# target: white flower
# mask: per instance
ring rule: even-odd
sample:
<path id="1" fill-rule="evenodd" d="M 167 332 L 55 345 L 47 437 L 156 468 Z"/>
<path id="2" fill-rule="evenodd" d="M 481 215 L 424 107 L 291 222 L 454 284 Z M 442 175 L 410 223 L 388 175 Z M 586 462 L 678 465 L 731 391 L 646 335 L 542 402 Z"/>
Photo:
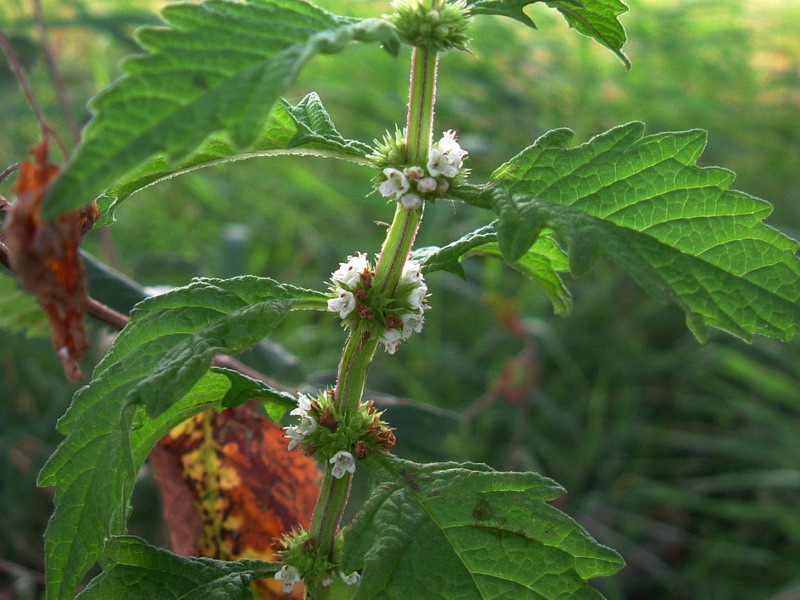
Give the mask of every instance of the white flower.
<path id="1" fill-rule="evenodd" d="M 425 301 L 428 291 L 427 286 L 421 285 L 410 292 L 408 299 L 408 301 L 412 308 L 420 313 L 425 310 L 429 309 L 429 307 Z"/>
<path id="2" fill-rule="evenodd" d="M 414 181 L 418 181 L 424 177 L 425 173 L 421 166 L 412 166 L 407 168 L 403 170 L 404 175 L 410 180 Z"/>
<path id="3" fill-rule="evenodd" d="M 401 276 L 401 281 L 404 283 L 423 284 L 424 280 L 421 271 L 421 262 L 409 259 L 404 264 Z"/>
<path id="4" fill-rule="evenodd" d="M 459 160 L 460 160 L 468 153 L 460 147 L 456 139 L 456 133 L 453 129 L 448 131 L 444 132 L 442 138 L 437 143 L 437 147 L 445 154 L 457 155 Z"/>
<path id="5" fill-rule="evenodd" d="M 346 472 L 355 473 L 355 459 L 351 453 L 344 451 L 340 451 L 328 461 L 335 466 L 331 469 L 331 474 L 334 478 L 339 479 L 343 477 Z"/>
<path id="6" fill-rule="evenodd" d="M 360 574 L 356 571 L 346 576 L 341 570 L 339 573 L 341 579 L 348 585 L 354 585 L 358 583 L 360 579 Z"/>
<path id="7" fill-rule="evenodd" d="M 423 177 L 417 184 L 417 190 L 421 193 L 426 194 L 435 191 L 437 188 L 437 181 L 432 177 Z"/>
<path id="8" fill-rule="evenodd" d="M 284 593 L 291 593 L 296 583 L 301 581 L 300 573 L 295 567 L 288 565 L 284 565 L 274 576 L 275 579 L 283 582 L 282 588 Z"/>
<path id="9" fill-rule="evenodd" d="M 388 178 L 379 186 L 379 190 L 382 195 L 386 197 L 394 196 L 398 197 L 409 190 L 410 185 L 408 179 L 404 173 L 397 169 L 389 167 L 383 170 L 383 174 Z"/>
<path id="10" fill-rule="evenodd" d="M 411 192 L 402 195 L 398 200 L 403 207 L 408 210 L 414 210 L 420 208 L 422 205 L 422 200 L 420 196 L 415 193 Z"/>
<path id="11" fill-rule="evenodd" d="M 341 319 L 345 318 L 356 308 L 356 301 L 353 293 L 346 291 L 341 291 L 337 297 L 328 300 L 327 305 L 327 310 L 331 312 L 338 312 Z"/>
<path id="12" fill-rule="evenodd" d="M 318 426 L 317 422 L 313 417 L 309 415 L 304 415 L 301 419 L 296 428 L 298 432 L 305 436 L 310 434 L 317 430 Z"/>
<path id="13" fill-rule="evenodd" d="M 313 398 L 305 394 L 300 393 L 298 396 L 298 406 L 290 412 L 291 415 L 306 416 L 310 410 L 313 402 Z"/>
<path id="14" fill-rule="evenodd" d="M 446 192 L 449 188 L 450 184 L 449 183 L 446 179 L 442 179 L 437 182 L 436 190 L 437 192 L 442 194 Z"/>
<path id="15" fill-rule="evenodd" d="M 370 270 L 370 265 L 366 255 L 362 253 L 357 253 L 356 256 L 349 256 L 346 262 L 340 263 L 340 267 L 333 273 L 331 278 L 335 286 L 341 284 L 339 287 L 352 288 L 361 282 L 361 274 L 366 270 Z"/>
<path id="16" fill-rule="evenodd" d="M 463 159 L 467 152 L 463 150 L 456 140 L 456 136 L 455 132 L 451 130 L 444 133 L 442 138 L 430 149 L 427 165 L 429 174 L 433 177 L 440 175 L 451 178 L 456 176 L 463 165 Z"/>
<path id="17" fill-rule="evenodd" d="M 401 316 L 403 324 L 403 338 L 406 339 L 414 332 L 421 333 L 424 323 L 424 318 L 422 314 L 407 313 Z"/>
<path id="18" fill-rule="evenodd" d="M 384 345 L 386 351 L 390 354 L 394 354 L 398 348 L 401 341 L 403 341 L 403 336 L 401 331 L 397 329 L 386 329 L 384 332 L 379 341 Z"/>
<path id="19" fill-rule="evenodd" d="M 299 431 L 297 427 L 291 426 L 284 428 L 285 432 L 284 436 L 290 439 L 288 446 L 288 450 L 291 451 L 301 443 L 305 438 L 304 434 Z"/>

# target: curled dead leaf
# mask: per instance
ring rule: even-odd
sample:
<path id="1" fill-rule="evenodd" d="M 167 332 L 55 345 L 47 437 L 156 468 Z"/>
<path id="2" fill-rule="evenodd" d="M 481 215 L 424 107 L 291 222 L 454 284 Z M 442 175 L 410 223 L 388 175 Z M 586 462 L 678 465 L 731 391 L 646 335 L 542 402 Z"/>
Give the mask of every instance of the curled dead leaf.
<path id="1" fill-rule="evenodd" d="M 99 215 L 98 207 L 93 203 L 77 211 L 63 215 L 52 221 L 42 221 L 40 214 L 41 203 L 48 186 L 60 169 L 48 161 L 48 142 L 46 138 L 30 150 L 33 159 L 22 161 L 13 190 L 18 195 L 5 221 L 4 238 L 10 254 L 9 263 L 26 288 L 37 296 L 47 315 L 53 343 L 66 375 L 70 380 L 81 379 L 81 373 L 78 361 L 88 346 L 84 325 L 87 302 L 87 294 L 84 269 L 79 256 L 78 249 L 81 238 L 92 226 Z"/>

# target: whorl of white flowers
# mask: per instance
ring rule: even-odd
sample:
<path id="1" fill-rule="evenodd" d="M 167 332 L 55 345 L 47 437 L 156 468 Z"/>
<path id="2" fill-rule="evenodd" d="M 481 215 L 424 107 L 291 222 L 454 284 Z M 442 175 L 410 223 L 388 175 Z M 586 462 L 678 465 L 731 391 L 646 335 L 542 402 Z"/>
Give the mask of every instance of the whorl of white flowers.
<path id="1" fill-rule="evenodd" d="M 401 169 L 389 166 L 383 169 L 384 179 L 377 189 L 385 197 L 392 197 L 405 208 L 411 210 L 421 208 L 423 200 L 436 194 L 444 194 L 450 187 L 451 180 L 459 175 L 463 166 L 463 161 L 467 153 L 457 142 L 455 130 L 445 131 L 440 140 L 430 148 L 426 167 L 411 166 Z"/>
<path id="2" fill-rule="evenodd" d="M 302 443 L 306 436 L 317 430 L 318 424 L 315 418 L 309 414 L 311 410 L 312 398 L 304 394 L 300 394 L 298 398 L 298 407 L 292 410 L 289 414 L 300 417 L 299 421 L 296 425 L 283 428 L 285 431 L 284 437 L 291 439 L 288 445 L 288 450 L 292 450 L 297 446 Z"/>
<path id="3" fill-rule="evenodd" d="M 424 312 L 430 308 L 426 300 L 428 292 L 421 270 L 421 262 L 408 259 L 404 265 L 397 291 L 404 290 L 407 294 L 404 299 L 409 308 L 401 313 L 398 322 L 397 317 L 387 320 L 387 327 L 380 339 L 385 349 L 389 354 L 393 354 L 402 342 L 407 340 L 414 332 L 421 333 L 424 323 Z"/>
<path id="4" fill-rule="evenodd" d="M 413 332 L 421 332 L 424 323 L 424 313 L 429 307 L 427 302 L 428 290 L 421 271 L 421 263 L 413 260 L 406 261 L 393 299 L 388 302 L 377 296 L 377 291 L 372 288 L 373 268 L 363 253 L 357 253 L 345 262 L 332 274 L 330 287 L 333 297 L 328 300 L 327 310 L 338 314 L 348 329 L 363 326 L 378 336 L 386 351 L 393 354 L 402 342 L 406 341 Z M 286 434 L 294 440 L 299 433 L 294 430 Z M 398 185 L 399 179 L 389 179 L 386 184 Z"/>

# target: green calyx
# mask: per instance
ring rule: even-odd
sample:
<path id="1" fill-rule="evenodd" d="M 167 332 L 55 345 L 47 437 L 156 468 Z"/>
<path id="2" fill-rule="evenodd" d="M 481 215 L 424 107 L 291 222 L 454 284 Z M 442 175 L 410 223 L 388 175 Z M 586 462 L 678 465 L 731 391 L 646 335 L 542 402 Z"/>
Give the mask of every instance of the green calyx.
<path id="1" fill-rule="evenodd" d="M 355 458 L 362 459 L 372 452 L 382 452 L 389 451 L 395 443 L 393 429 L 385 422 L 380 419 L 382 412 L 376 409 L 372 401 L 361 403 L 354 411 L 342 411 L 337 407 L 332 391 L 321 393 L 312 403 L 308 415 L 314 419 L 319 426 L 307 435 L 301 444 L 304 452 L 321 462 L 327 462 L 340 451 L 350 452 Z"/>
<path id="2" fill-rule="evenodd" d="M 367 157 L 377 169 L 381 169 L 401 165 L 405 162 L 407 154 L 406 133 L 406 129 L 401 129 L 396 127 L 393 134 L 387 131 L 384 135 L 382 141 L 374 140 L 375 149 Z"/>
<path id="3" fill-rule="evenodd" d="M 445 0 L 439 8 L 429 8 L 420 0 L 397 0 L 394 4 L 396 13 L 384 17 L 394 25 L 400 38 L 403 42 L 416 47 L 426 47 L 437 52 L 452 50 L 466 50 L 470 40 L 466 33 L 470 20 L 469 8 L 463 0 Z"/>
<path id="4" fill-rule="evenodd" d="M 312 587 L 333 579 L 337 565 L 318 553 L 317 546 L 308 531 L 298 528 L 286 533 L 280 539 L 274 540 L 278 555 L 285 564 L 295 568 L 299 573 L 306 586 Z"/>

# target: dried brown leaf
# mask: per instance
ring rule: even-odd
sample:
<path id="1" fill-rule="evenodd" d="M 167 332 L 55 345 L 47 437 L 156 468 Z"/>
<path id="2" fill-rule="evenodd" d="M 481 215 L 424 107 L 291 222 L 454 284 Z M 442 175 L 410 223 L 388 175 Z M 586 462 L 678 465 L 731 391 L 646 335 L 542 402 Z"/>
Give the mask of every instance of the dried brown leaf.
<path id="1" fill-rule="evenodd" d="M 46 139 L 30 149 L 33 159 L 20 163 L 19 173 L 13 189 L 17 197 L 5 221 L 4 238 L 10 253 L 9 263 L 27 289 L 37 296 L 49 319 L 52 340 L 67 377 L 72 380 L 82 378 L 78 360 L 89 346 L 83 325 L 87 304 L 87 294 L 84 269 L 79 256 L 78 249 L 81 238 L 92 226 L 99 214 L 94 203 L 74 212 L 64 215 L 53 221 L 42 221 L 40 214 L 41 202 L 48 186 L 60 169 L 48 161 L 48 143 Z"/>
<path id="2" fill-rule="evenodd" d="M 299 525 L 307 527 L 318 495 L 319 472 L 315 462 L 299 452 L 289 452 L 282 428 L 245 406 L 219 412 L 208 412 L 198 415 L 176 428 L 160 442 L 150 459 L 161 489 L 166 522 L 170 530 L 173 549 L 176 553 L 228 560 L 244 558 L 274 559 L 273 539 Z M 280 581 L 264 580 L 257 583 L 257 591 L 264 600 L 275 598 L 303 598 L 302 586 L 297 586 L 292 594 L 287 596 L 280 591 Z"/>

